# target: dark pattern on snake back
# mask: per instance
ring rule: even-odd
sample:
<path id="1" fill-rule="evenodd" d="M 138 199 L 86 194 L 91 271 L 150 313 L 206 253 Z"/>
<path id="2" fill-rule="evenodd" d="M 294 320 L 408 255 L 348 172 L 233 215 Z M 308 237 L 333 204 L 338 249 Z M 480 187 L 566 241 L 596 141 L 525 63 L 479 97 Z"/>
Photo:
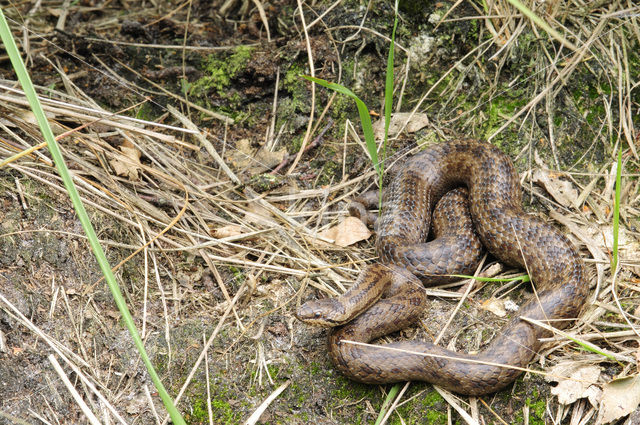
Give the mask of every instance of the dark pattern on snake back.
<path id="1" fill-rule="evenodd" d="M 507 264 L 527 267 L 537 294 L 518 311 L 517 315 L 538 320 L 552 320 L 551 325 L 562 328 L 578 315 L 589 291 L 583 261 L 569 240 L 558 229 L 522 211 L 520 188 L 516 172 L 509 158 L 492 145 L 474 140 L 459 140 L 432 146 L 407 161 L 386 190 L 381 217 L 377 224 L 378 237 L 376 247 L 382 263 L 367 267 L 351 289 L 340 298 L 308 302 L 297 311 L 298 318 L 307 322 L 332 326 L 348 323 L 332 330 L 329 337 L 329 354 L 337 368 L 352 379 L 367 383 L 388 383 L 412 380 L 427 381 L 462 394 L 479 395 L 497 391 L 512 382 L 530 362 L 542 344 L 538 340 L 548 332 L 516 317 L 477 355 L 455 353 L 425 341 L 404 341 L 385 345 L 412 353 L 348 343 L 342 340 L 366 342 L 405 327 L 416 320 L 424 307 L 426 298 L 415 275 L 427 283 L 434 275 L 452 273 L 470 273 L 481 254 L 478 250 L 465 254 L 464 245 L 474 246 L 473 237 L 462 222 L 462 231 L 453 229 L 454 244 L 436 242 L 451 236 L 441 235 L 431 242 L 425 243 L 430 228 L 431 213 L 437 201 L 453 188 L 464 186 L 468 191 L 470 216 L 482 244 L 496 257 Z M 450 224 L 465 221 L 464 204 L 459 200 L 453 200 Z M 467 362 L 463 359 L 491 363 L 483 364 Z M 440 214 L 438 206 L 433 220 Z M 431 357 L 413 353 L 428 353 Z"/>

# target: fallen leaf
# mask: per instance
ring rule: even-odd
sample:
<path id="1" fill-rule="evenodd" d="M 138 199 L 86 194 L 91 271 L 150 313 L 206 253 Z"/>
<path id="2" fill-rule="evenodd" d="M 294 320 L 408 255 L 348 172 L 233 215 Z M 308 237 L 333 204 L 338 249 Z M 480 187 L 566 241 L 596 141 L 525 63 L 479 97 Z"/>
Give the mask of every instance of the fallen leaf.
<path id="1" fill-rule="evenodd" d="M 640 375 L 636 375 L 613 380 L 603 386 L 603 390 L 598 417 L 596 424 L 605 424 L 611 422 L 627 415 L 634 411 L 640 403 Z"/>
<path id="2" fill-rule="evenodd" d="M 414 133 L 428 125 L 429 122 L 427 114 L 423 113 L 414 113 L 407 125 L 405 129 L 407 133 Z M 400 113 L 392 113 L 389 128 L 389 136 L 395 135 L 399 132 L 406 121 L 412 114 L 408 112 L 404 112 Z M 384 120 L 380 119 L 374 123 L 373 127 L 374 133 L 376 139 L 382 140 L 384 136 Z"/>
<path id="3" fill-rule="evenodd" d="M 369 238 L 371 233 L 365 224 L 360 219 L 350 216 L 337 225 L 319 233 L 319 236 L 326 239 L 333 240 L 335 244 L 341 247 L 345 247 Z"/>
<path id="4" fill-rule="evenodd" d="M 503 317 L 507 315 L 506 314 L 505 301 L 501 299 L 495 298 L 491 298 L 484 301 L 480 306 L 481 309 L 491 312 L 499 317 Z"/>
<path id="5" fill-rule="evenodd" d="M 586 398 L 593 395 L 593 389 L 597 390 L 597 387 L 590 388 L 596 384 L 601 372 L 599 367 L 591 365 L 586 365 L 575 362 L 570 361 L 558 363 L 549 371 L 549 375 L 545 378 L 547 381 L 558 382 L 556 387 L 551 388 L 551 393 L 557 396 L 560 403 L 566 405 L 571 404 L 581 398 Z"/>
<path id="6" fill-rule="evenodd" d="M 631 232 L 627 231 L 627 229 L 621 226 L 618 230 L 618 247 L 619 257 L 625 259 L 634 259 L 640 257 L 640 243 L 635 235 Z M 613 225 L 605 225 L 599 226 L 592 224 L 581 228 L 594 240 L 596 246 L 608 253 L 613 247 Z M 640 276 L 640 266 L 634 265 L 629 265 L 628 267 L 635 275 Z"/>
<path id="7" fill-rule="evenodd" d="M 557 202 L 566 207 L 572 207 L 577 208 L 580 206 L 575 204 L 578 198 L 578 192 L 574 185 L 570 181 L 562 179 L 559 174 L 552 171 L 537 169 L 533 173 L 532 178 L 533 182 L 542 186 Z"/>
<path id="8" fill-rule="evenodd" d="M 141 163 L 140 161 L 141 153 L 130 141 L 125 140 L 119 147 L 123 157 L 117 157 L 109 161 L 117 176 L 127 176 L 130 180 L 135 181 L 139 180 L 139 171 L 141 168 Z"/>

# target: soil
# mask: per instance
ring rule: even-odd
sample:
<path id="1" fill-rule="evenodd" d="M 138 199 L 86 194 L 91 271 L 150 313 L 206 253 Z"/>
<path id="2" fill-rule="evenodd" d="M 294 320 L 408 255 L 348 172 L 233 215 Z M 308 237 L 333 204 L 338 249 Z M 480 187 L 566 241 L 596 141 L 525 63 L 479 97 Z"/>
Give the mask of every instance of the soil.
<path id="1" fill-rule="evenodd" d="M 300 75 L 310 73 L 307 49 L 311 50 L 316 77 L 341 82 L 362 98 L 374 115 L 382 110 L 389 35 L 394 25 L 391 2 L 342 2 L 329 11 L 330 1 L 304 5 L 306 25 L 325 11 L 329 12 L 308 31 L 308 46 L 296 2 L 118 1 L 82 0 L 78 2 L 13 2 L 3 8 L 36 86 L 90 100 L 112 113 L 137 105 L 121 114 L 181 127 L 167 107 L 173 106 L 194 120 L 242 183 L 230 183 L 209 151 L 190 134 L 155 128 L 197 149 L 147 144 L 139 160 L 150 168 L 160 164 L 160 151 L 185 160 L 185 181 L 222 200 L 216 211 L 190 209 L 180 225 L 209 225 L 212 231 L 243 221 L 253 194 L 266 197 L 280 212 L 309 227 L 327 227 L 345 216 L 348 198 L 376 184 L 375 175 L 341 190 L 330 189 L 373 170 L 364 150 L 344 128 L 348 119 L 360 135 L 356 105 L 349 99 L 316 86 L 314 132 L 308 143 L 326 129 L 288 175 L 308 128 L 312 85 Z M 112 266 L 128 259 L 115 273 L 153 363 L 170 395 L 176 398 L 212 332 L 216 336 L 177 405 L 188 424 L 240 424 L 280 385 L 287 386 L 265 410 L 258 424 L 373 424 L 392 385 L 374 386 L 355 383 L 337 373 L 326 356 L 326 330 L 303 325 L 292 316 L 299 302 L 328 294 L 324 284 L 339 292 L 324 268 L 293 261 L 287 266 L 301 273 L 256 268 L 255 263 L 269 263 L 274 252 L 290 255 L 307 242 L 289 223 L 252 222 L 256 229 L 275 228 L 275 236 L 242 239 L 254 252 L 228 246 L 223 250 L 178 250 L 165 240 L 155 247 L 156 264 L 141 254 L 126 259 L 141 242 L 139 223 L 148 221 L 157 233 L 163 228 L 148 217 L 174 217 L 179 209 L 180 190 L 143 172 L 141 177 L 117 175 L 106 152 L 125 145 L 108 125 L 95 124 L 89 134 L 101 139 L 94 147 L 75 142 L 72 137 L 61 140 L 71 170 L 91 182 L 125 190 L 112 193 L 119 200 L 128 190 L 153 207 L 145 211 L 137 203 L 132 210 L 86 191 L 88 212 Z M 32 157 L 0 170 L 0 423 L 90 423 L 54 367 L 53 358 L 62 363 L 64 374 L 102 423 L 118 423 L 107 406 L 68 364 L 61 361 L 57 349 L 66 354 L 128 424 L 161 423 L 166 413 L 104 280 L 71 204 L 51 165 Z M 401 5 L 397 39 L 395 93 L 403 92 L 402 111 L 410 111 L 439 78 L 444 77 L 419 108 L 429 123 L 415 134 L 404 133 L 390 142 L 387 154 L 398 157 L 426 140 L 443 140 L 460 135 L 488 138 L 510 155 L 526 180 L 533 166 L 577 173 L 565 179 L 584 189 L 591 173 L 608 171 L 617 145 L 600 134 L 602 98 L 617 93 L 597 51 L 553 92 L 552 106 L 544 101 L 504 130 L 496 131 L 539 92 L 546 79 L 539 57 L 560 45 L 526 23 L 504 54 L 470 2 L 451 8 L 455 2 L 405 3 Z M 466 410 L 470 401 L 482 423 L 542 424 L 558 417 L 566 424 L 572 417 L 550 392 L 550 384 L 539 375 L 526 373 L 505 390 L 483 398 L 459 401 Z M 461 350 L 479 350 L 507 320 L 480 308 L 501 286 L 487 284 L 467 301 L 443 340 Z M 461 424 L 465 421 L 429 384 L 412 383 L 387 423 Z M 28 119 L 1 98 L 3 145 L 21 150 L 18 137 L 34 145 L 42 140 Z M 339 269 L 347 262 L 373 259 L 373 238 L 349 248 L 308 248 L 320 259 L 337 268 L 348 287 L 356 273 Z M 457 302 L 435 297 L 420 326 L 398 333 L 401 338 L 433 338 L 447 321 Z M 557 207 L 542 188 L 525 185 L 526 208 L 538 214 Z M 1 85 L 17 80 L 7 57 L 0 56 Z M 530 292 L 520 287 L 509 297 L 520 305 Z M 210 182 L 188 174 L 190 168 L 211 172 Z M 405 78 L 406 50 L 411 46 L 413 64 Z M 59 125 L 79 126 L 73 117 L 57 117 Z M 530 367 L 543 370 L 550 357 L 542 356 Z M 637 217 L 627 217 L 624 226 L 635 233 Z M 638 49 L 629 48 L 629 61 L 638 65 Z M 186 238 L 185 233 L 167 232 L 167 238 Z M 608 364 L 610 376 L 620 372 L 617 365 Z M 577 352 L 561 349 L 550 358 Z M 240 290 L 232 312 L 223 315 Z M 618 120 L 617 99 L 610 116 Z M 315 190 L 319 193 L 302 199 L 300 194 Z M 470 52 L 475 60 L 457 62 Z M 632 160 L 626 171 L 638 172 Z M 637 82 L 638 66 L 629 77 Z M 638 105 L 637 89 L 630 102 Z M 110 180 L 97 176 L 104 169 Z"/>

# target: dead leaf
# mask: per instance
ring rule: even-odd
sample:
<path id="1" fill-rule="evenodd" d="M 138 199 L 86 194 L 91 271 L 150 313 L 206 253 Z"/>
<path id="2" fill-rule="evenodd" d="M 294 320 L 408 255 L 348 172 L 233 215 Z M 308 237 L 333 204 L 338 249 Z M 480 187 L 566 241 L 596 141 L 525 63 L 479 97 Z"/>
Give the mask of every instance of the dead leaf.
<path id="1" fill-rule="evenodd" d="M 499 317 L 502 317 L 506 316 L 505 300 L 501 299 L 495 298 L 491 298 L 484 301 L 480 306 L 481 309 L 491 312 Z"/>
<path id="2" fill-rule="evenodd" d="M 110 160 L 111 165 L 118 176 L 127 176 L 130 180 L 135 181 L 139 180 L 139 171 L 141 168 L 141 164 L 140 160 L 141 156 L 141 152 L 128 140 L 124 140 L 124 141 L 119 147 L 119 148 L 123 155 Z"/>
<path id="3" fill-rule="evenodd" d="M 559 174 L 552 171 L 537 169 L 533 173 L 532 178 L 533 182 L 542 186 L 557 202 L 566 207 L 572 207 L 577 208 L 580 206 L 576 204 L 578 197 L 578 192 L 574 185 L 570 181 L 562 179 Z"/>
<path id="4" fill-rule="evenodd" d="M 405 129 L 407 133 L 414 133 L 428 125 L 429 122 L 427 114 L 423 113 L 414 113 Z M 412 114 L 408 112 L 404 112 L 400 113 L 392 113 L 389 128 L 389 136 L 395 135 L 399 132 L 406 121 Z M 374 134 L 376 139 L 382 140 L 384 136 L 384 119 L 379 119 L 373 126 Z"/>
<path id="5" fill-rule="evenodd" d="M 613 380 L 603 386 L 603 392 L 598 417 L 596 424 L 605 424 L 611 422 L 627 415 L 634 411 L 640 403 L 640 375 L 636 375 Z"/>
<path id="6" fill-rule="evenodd" d="M 251 175 L 259 174 L 274 168 L 282 162 L 286 154 L 286 148 L 273 152 L 268 150 L 263 147 L 255 148 L 249 139 L 242 139 L 236 142 L 236 148 L 227 151 L 226 158 L 230 165 L 237 170 L 245 170 Z"/>
<path id="7" fill-rule="evenodd" d="M 551 393 L 557 396 L 560 403 L 566 405 L 571 404 L 581 398 L 586 398 L 593 395 L 594 389 L 599 391 L 597 387 L 589 388 L 596 384 L 601 372 L 599 367 L 591 365 L 586 365 L 571 361 L 558 363 L 551 369 L 545 379 L 548 381 L 559 382 L 556 387 L 551 388 Z"/>
<path id="8" fill-rule="evenodd" d="M 621 226 L 618 231 L 618 247 L 619 257 L 623 259 L 635 259 L 640 257 L 640 243 L 635 235 L 624 227 Z M 591 224 L 581 228 L 595 241 L 597 246 L 603 251 L 608 252 L 613 248 L 613 225 L 607 225 L 599 226 Z M 640 276 L 640 266 L 628 265 L 629 269 L 638 276 Z"/>
<path id="9" fill-rule="evenodd" d="M 320 236 L 326 239 L 333 240 L 335 244 L 341 247 L 345 247 L 367 239 L 371 236 L 371 233 L 365 224 L 360 219 L 350 216 L 337 225 L 319 233 Z"/>

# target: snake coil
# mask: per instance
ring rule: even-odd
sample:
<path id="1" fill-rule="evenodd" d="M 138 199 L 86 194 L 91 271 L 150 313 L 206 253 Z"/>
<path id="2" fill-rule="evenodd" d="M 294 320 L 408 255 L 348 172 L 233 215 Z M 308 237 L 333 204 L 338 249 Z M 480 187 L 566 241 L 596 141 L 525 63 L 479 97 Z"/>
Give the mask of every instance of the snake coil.
<path id="1" fill-rule="evenodd" d="M 480 395 L 495 392 L 512 382 L 530 362 L 540 347 L 540 340 L 549 332 L 520 319 L 524 317 L 545 321 L 558 328 L 566 327 L 579 313 L 589 292 L 582 258 L 567 237 L 551 225 L 522 211 L 519 181 L 512 163 L 499 149 L 487 143 L 467 139 L 433 145 L 408 160 L 386 190 L 382 212 L 377 224 L 377 249 L 381 262 L 367 267 L 351 289 L 338 298 L 312 301 L 302 305 L 296 314 L 302 321 L 334 327 L 329 335 L 329 355 L 338 369 L 352 379 L 367 383 L 388 383 L 412 380 L 427 381 L 461 394 Z M 487 347 L 475 355 L 454 352 L 425 341 L 405 341 L 379 346 L 364 346 L 344 341 L 367 342 L 407 326 L 419 318 L 426 300 L 420 280 L 425 284 L 437 283 L 439 275 L 472 273 L 482 254 L 479 240 L 494 257 L 508 264 L 526 267 L 534 285 L 535 294 Z M 426 242 L 431 226 L 432 212 L 439 199 L 441 203 L 433 214 L 435 240 Z M 468 192 L 468 204 L 461 192 L 446 193 L 458 187 L 465 187 Z"/>

